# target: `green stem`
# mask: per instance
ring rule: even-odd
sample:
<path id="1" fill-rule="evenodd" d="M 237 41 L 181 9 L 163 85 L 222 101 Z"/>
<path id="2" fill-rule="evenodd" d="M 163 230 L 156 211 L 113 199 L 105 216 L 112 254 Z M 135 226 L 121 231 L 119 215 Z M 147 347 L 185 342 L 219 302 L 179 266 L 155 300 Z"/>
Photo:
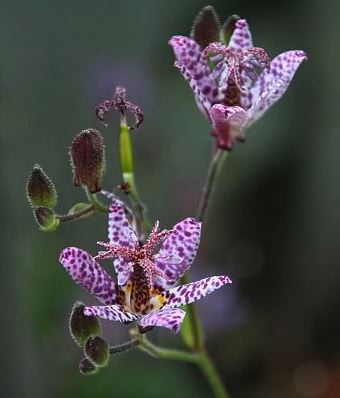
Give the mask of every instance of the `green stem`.
<path id="1" fill-rule="evenodd" d="M 148 340 L 145 335 L 140 335 L 139 340 L 139 345 L 142 350 L 146 352 L 150 355 L 156 358 L 160 358 L 170 360 L 175 360 L 187 362 L 194 363 L 198 364 L 198 360 L 199 358 L 197 354 L 184 351 L 171 349 L 167 349 L 162 347 L 159 347 L 155 345 Z"/>
<path id="2" fill-rule="evenodd" d="M 99 200 L 96 194 L 92 194 L 86 186 L 85 189 L 89 201 L 91 205 L 93 205 L 95 209 L 96 210 L 100 212 L 107 213 L 108 211 L 108 207 L 103 203 Z"/>
<path id="3" fill-rule="evenodd" d="M 193 340 L 193 348 L 198 354 L 198 365 L 205 376 L 215 394 L 216 398 L 228 398 L 229 396 L 218 374 L 216 369 L 208 355 L 205 348 L 203 328 L 202 327 L 196 311 L 194 304 L 187 306 L 189 322 L 190 321 Z M 227 152 L 218 149 L 215 153 L 211 161 L 200 199 L 196 217 L 197 220 L 202 222 L 205 220 L 210 199 L 220 170 L 227 153 Z M 188 272 L 181 278 L 181 283 L 185 284 L 190 282 L 190 278 Z"/>
<path id="4" fill-rule="evenodd" d="M 201 196 L 196 216 L 196 220 L 203 222 L 206 216 L 207 211 L 210 199 L 218 176 L 222 166 L 223 162 L 226 157 L 228 152 L 227 152 L 218 148 L 214 155 L 210 164 L 205 182 Z"/>
<path id="5" fill-rule="evenodd" d="M 139 340 L 135 339 L 125 343 L 119 344 L 121 345 L 111 346 L 109 349 L 110 355 L 114 355 L 116 354 L 125 352 L 130 350 L 136 347 L 140 344 Z"/>
<path id="6" fill-rule="evenodd" d="M 56 218 L 60 220 L 62 222 L 72 221 L 82 217 L 83 216 L 95 210 L 95 206 L 93 204 L 89 204 L 88 206 L 82 209 L 77 212 L 70 214 L 60 215 L 56 215 Z"/>
<path id="7" fill-rule="evenodd" d="M 218 374 L 216 369 L 208 355 L 205 351 L 201 351 L 199 358 L 198 365 L 205 376 L 215 394 L 216 398 L 229 398 L 230 396 L 226 390 Z"/>

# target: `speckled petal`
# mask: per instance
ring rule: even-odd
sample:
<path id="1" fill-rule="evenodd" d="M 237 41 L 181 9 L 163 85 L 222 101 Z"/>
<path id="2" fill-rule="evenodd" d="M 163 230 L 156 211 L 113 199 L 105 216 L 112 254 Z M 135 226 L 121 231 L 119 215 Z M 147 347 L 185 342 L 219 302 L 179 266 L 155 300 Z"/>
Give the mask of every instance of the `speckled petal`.
<path id="1" fill-rule="evenodd" d="M 248 126 L 257 120 L 275 103 L 280 99 L 287 89 L 296 72 L 302 61 L 306 59 L 306 54 L 300 50 L 292 50 L 278 55 L 270 64 L 269 70 L 265 69 L 260 75 L 255 85 L 250 91 L 251 100 L 253 105 L 248 111 L 249 117 Z"/>
<path id="2" fill-rule="evenodd" d="M 193 80 L 197 85 L 198 88 L 209 102 L 215 101 L 217 94 L 217 85 L 211 75 L 211 71 L 207 59 L 203 58 L 201 47 L 193 40 L 184 36 L 173 36 L 169 42 L 173 49 L 177 62 L 187 70 Z M 188 80 L 186 76 L 184 77 Z"/>
<path id="3" fill-rule="evenodd" d="M 226 284 L 232 283 L 228 276 L 216 276 L 212 277 L 206 278 L 199 281 L 176 287 L 169 290 L 167 295 L 168 297 L 167 302 L 163 308 L 164 309 L 170 308 L 174 308 L 194 302 L 204 297 L 219 288 Z"/>
<path id="4" fill-rule="evenodd" d="M 134 248 L 138 243 L 137 238 L 126 217 L 125 212 L 124 204 L 118 200 L 114 199 L 111 204 L 109 212 L 108 233 L 109 243 L 130 248 Z M 118 285 L 124 285 L 130 277 L 131 272 L 131 268 L 129 264 L 125 259 L 121 258 L 116 258 L 113 262 L 117 275 Z"/>
<path id="5" fill-rule="evenodd" d="M 208 99 L 202 92 L 196 82 L 191 75 L 188 69 L 183 65 L 176 61 L 174 65 L 178 68 L 185 79 L 189 84 L 195 96 L 196 102 L 198 107 L 204 115 L 208 118 L 209 118 L 209 110 L 211 107 L 211 103 Z"/>
<path id="6" fill-rule="evenodd" d="M 228 45 L 229 48 L 240 49 L 247 49 L 253 47 L 252 37 L 247 21 L 244 19 L 240 19 L 236 22 L 235 27 L 235 29 Z"/>
<path id="7" fill-rule="evenodd" d="M 61 253 L 59 260 L 60 262 L 68 272 L 74 281 L 91 294 L 96 296 L 98 300 L 105 304 L 113 304 L 116 300 L 116 291 L 115 284 L 111 277 L 102 269 L 98 262 L 94 260 L 92 256 L 85 251 L 74 247 L 70 247 L 64 249 Z"/>
<path id="8" fill-rule="evenodd" d="M 165 327 L 171 330 L 172 332 L 177 333 L 180 329 L 182 323 L 186 313 L 182 310 L 177 308 L 173 309 L 165 309 L 150 313 L 144 316 L 140 321 L 140 325 L 144 327 L 149 326 L 158 326 Z"/>
<path id="9" fill-rule="evenodd" d="M 242 107 L 236 106 L 227 106 L 220 104 L 216 104 L 211 108 L 210 115 L 213 127 L 212 134 L 215 138 L 216 136 L 217 145 L 220 149 L 231 150 L 235 141 L 242 142 L 245 140 L 244 128 L 247 121 L 247 113 Z"/>
<path id="10" fill-rule="evenodd" d="M 172 232 L 163 243 L 155 260 L 155 264 L 165 275 L 167 279 L 157 276 L 155 278 L 154 283 L 166 289 L 174 285 L 192 264 L 196 255 L 200 239 L 201 223 L 192 218 L 187 218 L 174 226 Z"/>
<path id="11" fill-rule="evenodd" d="M 84 308 L 84 314 L 88 316 L 94 315 L 107 320 L 122 322 L 130 322 L 140 318 L 140 316 L 132 314 L 126 311 L 122 305 L 109 305 L 105 306 L 89 306 Z"/>

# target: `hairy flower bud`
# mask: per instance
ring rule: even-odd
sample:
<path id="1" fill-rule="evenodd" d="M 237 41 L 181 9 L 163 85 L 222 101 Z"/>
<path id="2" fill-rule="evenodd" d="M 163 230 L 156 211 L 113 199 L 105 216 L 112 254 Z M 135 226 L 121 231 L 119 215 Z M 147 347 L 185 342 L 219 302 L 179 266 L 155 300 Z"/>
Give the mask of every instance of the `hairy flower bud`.
<path id="1" fill-rule="evenodd" d="M 94 316 L 85 316 L 83 312 L 85 307 L 83 303 L 79 302 L 76 302 L 73 307 L 69 321 L 69 329 L 71 335 L 75 341 L 79 346 L 84 347 L 89 337 L 97 335 L 101 333 L 101 326 L 100 322 L 98 318 Z"/>
<path id="2" fill-rule="evenodd" d="M 222 27 L 222 34 L 223 40 L 225 44 L 228 44 L 233 33 L 235 29 L 235 25 L 238 20 L 241 19 L 239 15 L 233 14 L 225 21 Z"/>
<path id="3" fill-rule="evenodd" d="M 101 184 L 105 169 L 105 156 L 103 139 L 100 133 L 94 129 L 88 129 L 80 132 L 73 140 L 70 152 L 72 168 L 73 168 L 74 182 L 74 186 L 87 186 L 92 194 L 101 190 Z"/>
<path id="4" fill-rule="evenodd" d="M 86 376 L 92 375 L 98 373 L 99 369 L 96 365 L 87 358 L 85 358 L 80 361 L 79 366 L 80 373 Z"/>
<path id="5" fill-rule="evenodd" d="M 218 16 L 215 10 L 212 6 L 205 6 L 199 13 L 195 19 L 192 29 L 191 36 L 200 46 L 204 48 L 211 43 L 219 41 L 220 37 L 220 24 Z"/>
<path id="6" fill-rule="evenodd" d="M 96 365 L 100 367 L 104 367 L 108 364 L 110 357 L 109 347 L 106 340 L 99 336 L 89 337 L 85 345 L 85 349 L 84 350 L 86 357 Z"/>
<path id="7" fill-rule="evenodd" d="M 30 203 L 34 207 L 41 206 L 50 208 L 54 208 L 57 203 L 57 192 L 55 187 L 52 181 L 38 164 L 35 164 L 26 184 L 26 191 L 28 199 Z"/>
<path id="8" fill-rule="evenodd" d="M 41 230 L 45 231 L 46 232 L 50 232 L 56 230 L 59 225 L 60 221 L 56 218 L 55 214 L 51 208 L 45 207 L 40 206 L 38 207 L 34 207 L 33 210 L 34 215 L 37 222 Z"/>

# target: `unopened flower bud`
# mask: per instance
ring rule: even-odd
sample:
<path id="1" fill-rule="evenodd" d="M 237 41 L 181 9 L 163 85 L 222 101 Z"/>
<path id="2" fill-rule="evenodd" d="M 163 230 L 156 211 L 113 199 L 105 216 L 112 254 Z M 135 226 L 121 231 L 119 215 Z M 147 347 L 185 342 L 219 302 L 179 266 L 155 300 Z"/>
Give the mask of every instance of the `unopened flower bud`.
<path id="1" fill-rule="evenodd" d="M 200 46 L 204 48 L 212 42 L 216 42 L 220 40 L 220 24 L 218 16 L 215 10 L 212 6 L 206 6 L 200 11 L 195 20 L 192 29 L 191 36 Z"/>
<path id="2" fill-rule="evenodd" d="M 225 21 L 222 27 L 222 35 L 224 43 L 228 44 L 233 33 L 235 29 L 235 25 L 236 23 L 240 18 L 240 16 L 233 14 Z"/>
<path id="3" fill-rule="evenodd" d="M 109 348 L 108 344 L 106 340 L 99 336 L 93 336 L 95 337 L 90 337 L 87 341 L 84 349 L 86 357 L 96 365 L 100 367 L 105 367 L 109 363 L 110 355 Z"/>
<path id="4" fill-rule="evenodd" d="M 60 221 L 56 218 L 55 214 L 51 208 L 45 207 L 40 206 L 38 207 L 34 207 L 33 210 L 34 215 L 37 222 L 41 230 L 45 231 L 46 232 L 50 232 L 56 230 L 59 225 Z"/>
<path id="5" fill-rule="evenodd" d="M 99 372 L 99 368 L 87 358 L 85 358 L 80 361 L 79 366 L 80 373 L 86 376 L 93 375 Z"/>
<path id="6" fill-rule="evenodd" d="M 76 302 L 73 307 L 69 321 L 69 329 L 71 335 L 75 341 L 79 346 L 84 347 L 89 337 L 97 335 L 101 333 L 101 326 L 100 322 L 98 318 L 94 316 L 84 316 L 84 310 L 85 306 L 80 302 Z"/>
<path id="7" fill-rule="evenodd" d="M 103 139 L 100 133 L 94 129 L 88 129 L 80 132 L 73 140 L 70 152 L 72 168 L 73 168 L 74 184 L 76 186 L 87 186 L 92 194 L 101 190 L 102 179 L 105 171 L 105 156 Z"/>
<path id="8" fill-rule="evenodd" d="M 52 181 L 37 163 L 33 168 L 26 185 L 26 191 L 28 199 L 30 203 L 33 207 L 41 206 L 50 208 L 54 208 L 57 203 L 57 192 L 55 187 Z"/>

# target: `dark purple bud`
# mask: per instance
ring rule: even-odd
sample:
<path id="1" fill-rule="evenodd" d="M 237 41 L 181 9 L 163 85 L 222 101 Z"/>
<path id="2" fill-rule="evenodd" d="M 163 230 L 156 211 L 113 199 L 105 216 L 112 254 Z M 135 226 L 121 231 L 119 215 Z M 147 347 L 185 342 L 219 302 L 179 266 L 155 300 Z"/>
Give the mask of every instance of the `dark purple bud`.
<path id="1" fill-rule="evenodd" d="M 90 337 L 87 341 L 85 345 L 84 351 L 87 358 L 97 366 L 102 367 L 106 367 L 109 362 L 110 356 L 109 347 L 107 341 L 103 338 L 99 336 L 93 336 L 95 337 Z"/>
<path id="2" fill-rule="evenodd" d="M 76 302 L 73 307 L 69 321 L 69 327 L 70 333 L 74 340 L 80 347 L 84 347 L 89 337 L 97 335 L 101 333 L 101 326 L 100 322 L 98 318 L 94 316 L 85 316 L 83 312 L 85 307 L 83 303 L 79 302 Z"/>
<path id="3" fill-rule="evenodd" d="M 57 203 L 57 192 L 55 187 L 52 181 L 37 163 L 33 168 L 26 185 L 26 191 L 28 199 L 30 203 L 33 207 L 41 206 L 50 208 L 54 208 Z"/>
<path id="4" fill-rule="evenodd" d="M 70 152 L 71 160 L 71 164 L 73 169 L 74 183 L 75 186 L 87 186 L 92 194 L 101 190 L 102 179 L 105 171 L 105 148 L 101 134 L 96 129 L 88 129 L 80 132 L 73 140 Z"/>
<path id="5" fill-rule="evenodd" d="M 233 33 L 235 29 L 235 25 L 236 23 L 240 18 L 240 16 L 233 14 L 225 21 L 222 27 L 222 34 L 223 40 L 225 44 L 228 44 Z"/>
<path id="6" fill-rule="evenodd" d="M 34 207 L 33 210 L 34 215 L 37 222 L 41 230 L 45 231 L 46 232 L 50 232 L 56 230 L 59 225 L 60 221 L 56 218 L 55 214 L 51 208 L 45 207 L 40 206 L 38 207 Z"/>
<path id="7" fill-rule="evenodd" d="M 80 361 L 79 366 L 80 373 L 86 376 L 93 375 L 97 373 L 98 373 L 99 369 L 96 365 L 91 362 L 88 358 L 85 358 Z"/>
<path id="8" fill-rule="evenodd" d="M 212 6 L 205 6 L 199 13 L 195 19 L 192 29 L 191 33 L 191 37 L 203 48 L 213 42 L 218 42 L 220 39 L 220 22 L 217 14 L 215 10 Z"/>

